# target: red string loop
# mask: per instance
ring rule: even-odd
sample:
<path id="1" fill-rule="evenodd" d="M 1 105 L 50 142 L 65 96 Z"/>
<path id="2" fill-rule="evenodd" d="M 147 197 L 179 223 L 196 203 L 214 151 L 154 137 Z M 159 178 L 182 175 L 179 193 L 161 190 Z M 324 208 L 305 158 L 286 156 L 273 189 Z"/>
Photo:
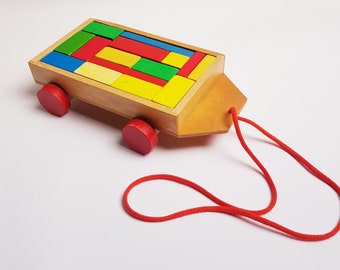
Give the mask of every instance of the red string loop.
<path id="1" fill-rule="evenodd" d="M 123 197 L 123 206 L 127 213 L 133 217 L 140 220 L 150 222 L 162 222 L 193 214 L 205 212 L 215 212 L 227 214 L 240 217 L 244 217 L 260 223 L 274 229 L 298 240 L 311 241 L 319 241 L 327 239 L 338 233 L 340 229 L 340 217 L 336 226 L 328 232 L 323 234 L 306 234 L 295 231 L 268 219 L 262 216 L 272 210 L 276 203 L 277 199 L 277 193 L 275 185 L 268 171 L 250 149 L 246 143 L 243 136 L 239 125 L 239 121 L 245 122 L 257 129 L 267 137 L 277 144 L 283 150 L 293 157 L 298 162 L 309 172 L 334 190 L 340 199 L 340 187 L 327 176 L 317 169 L 298 153 L 257 124 L 249 119 L 238 116 L 235 108 L 230 108 L 237 136 L 243 148 L 262 172 L 263 176 L 268 184 L 271 194 L 271 200 L 266 208 L 259 210 L 249 210 L 237 207 L 227 203 L 218 198 L 204 188 L 193 182 L 177 176 L 165 174 L 149 175 L 138 179 L 129 185 L 125 191 Z M 130 205 L 128 199 L 131 190 L 137 186 L 146 182 L 156 180 L 163 180 L 175 182 L 179 184 L 184 185 L 193 189 L 204 195 L 216 204 L 211 206 L 204 206 L 187 209 L 164 216 L 150 216 L 144 215 L 134 210 Z"/>

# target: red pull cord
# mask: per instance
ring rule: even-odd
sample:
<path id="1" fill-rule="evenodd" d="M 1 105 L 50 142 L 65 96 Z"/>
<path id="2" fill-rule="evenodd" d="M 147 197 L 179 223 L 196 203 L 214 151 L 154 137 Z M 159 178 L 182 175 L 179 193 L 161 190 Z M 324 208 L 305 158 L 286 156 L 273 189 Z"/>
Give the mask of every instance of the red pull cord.
<path id="1" fill-rule="evenodd" d="M 240 208 L 227 203 L 221 200 L 200 186 L 191 181 L 172 175 L 163 174 L 149 175 L 138 179 L 129 185 L 125 191 L 123 197 L 123 205 L 128 214 L 137 219 L 149 222 L 162 222 L 188 215 L 206 212 L 216 212 L 223 213 L 235 216 L 245 217 L 282 232 L 288 236 L 292 237 L 298 240 L 311 241 L 319 241 L 327 239 L 335 235 L 340 229 L 340 217 L 336 226 L 330 231 L 324 234 L 306 234 L 295 231 L 261 216 L 267 213 L 275 206 L 277 198 L 277 194 L 275 186 L 271 177 L 267 170 L 249 148 L 244 139 L 239 125 L 239 121 L 247 123 L 256 128 L 294 158 L 308 171 L 320 180 L 332 188 L 340 198 L 340 187 L 328 177 L 316 168 L 300 155 L 288 146 L 254 122 L 246 118 L 238 116 L 235 108 L 230 108 L 237 136 L 242 146 L 262 172 L 264 177 L 267 182 L 271 192 L 271 200 L 268 206 L 261 210 L 249 210 Z M 165 180 L 175 182 L 189 187 L 199 192 L 218 205 L 212 206 L 204 206 L 187 209 L 164 216 L 149 216 L 141 214 L 132 209 L 128 201 L 129 194 L 133 188 L 143 183 L 156 180 Z"/>

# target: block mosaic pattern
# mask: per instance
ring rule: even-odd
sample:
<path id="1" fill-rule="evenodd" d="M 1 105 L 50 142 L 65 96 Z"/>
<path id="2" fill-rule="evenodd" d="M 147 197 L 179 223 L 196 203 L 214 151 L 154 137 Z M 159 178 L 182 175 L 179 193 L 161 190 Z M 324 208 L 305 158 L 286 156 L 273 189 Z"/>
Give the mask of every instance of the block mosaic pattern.
<path id="1" fill-rule="evenodd" d="M 202 52 L 195 51 L 131 32 L 112 26 L 93 21 L 65 41 L 44 57 L 40 61 L 64 70 L 75 73 L 111 86 L 118 89 L 158 103 L 168 107 L 174 108 L 214 60 L 216 56 L 208 55 Z"/>

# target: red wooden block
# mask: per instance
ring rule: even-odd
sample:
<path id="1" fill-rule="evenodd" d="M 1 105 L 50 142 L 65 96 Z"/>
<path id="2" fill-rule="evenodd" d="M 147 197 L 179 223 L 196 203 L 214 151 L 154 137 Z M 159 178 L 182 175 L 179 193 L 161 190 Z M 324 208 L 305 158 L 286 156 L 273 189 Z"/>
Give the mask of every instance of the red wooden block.
<path id="1" fill-rule="evenodd" d="M 186 63 L 180 70 L 177 75 L 183 76 L 184 77 L 188 77 L 189 75 L 195 68 L 205 56 L 205 54 L 201 52 L 197 52 L 197 50 L 192 57 L 191 55 L 191 57 Z"/>
<path id="2" fill-rule="evenodd" d="M 94 57 L 88 61 L 91 62 L 95 64 L 100 65 L 105 67 L 122 73 L 139 79 L 164 87 L 167 83 L 167 81 L 147 74 L 128 68 L 128 67 L 117 64 L 97 57 Z"/>
<path id="3" fill-rule="evenodd" d="M 98 36 L 96 36 L 75 52 L 72 55 L 72 56 L 82 60 L 86 61 L 90 59 L 95 56 L 98 52 L 111 43 L 111 40 Z"/>
<path id="4" fill-rule="evenodd" d="M 109 46 L 122 50 L 126 51 L 133 54 L 156 61 L 161 62 L 169 53 L 169 51 L 156 47 L 146 44 L 133 40 L 123 37 L 119 37 L 115 39 L 114 39 Z"/>

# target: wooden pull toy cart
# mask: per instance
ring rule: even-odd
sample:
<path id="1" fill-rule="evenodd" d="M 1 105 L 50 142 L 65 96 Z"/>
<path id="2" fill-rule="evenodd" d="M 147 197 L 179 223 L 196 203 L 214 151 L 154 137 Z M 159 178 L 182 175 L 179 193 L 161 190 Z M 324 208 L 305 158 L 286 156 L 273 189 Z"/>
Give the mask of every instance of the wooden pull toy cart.
<path id="1" fill-rule="evenodd" d="M 120 25 L 95 19 L 89 19 L 76 28 L 28 62 L 35 82 L 44 85 L 37 93 L 38 100 L 47 111 L 58 116 L 64 115 L 71 106 L 70 99 L 75 98 L 125 117 L 130 120 L 122 131 L 123 139 L 128 146 L 135 151 L 144 154 L 148 154 L 158 142 L 156 130 L 178 137 L 202 136 L 217 133 L 227 132 L 232 124 L 232 120 L 228 109 L 234 106 L 239 114 L 247 99 L 228 78 L 224 73 L 224 55 L 211 51 L 167 39 Z"/>

